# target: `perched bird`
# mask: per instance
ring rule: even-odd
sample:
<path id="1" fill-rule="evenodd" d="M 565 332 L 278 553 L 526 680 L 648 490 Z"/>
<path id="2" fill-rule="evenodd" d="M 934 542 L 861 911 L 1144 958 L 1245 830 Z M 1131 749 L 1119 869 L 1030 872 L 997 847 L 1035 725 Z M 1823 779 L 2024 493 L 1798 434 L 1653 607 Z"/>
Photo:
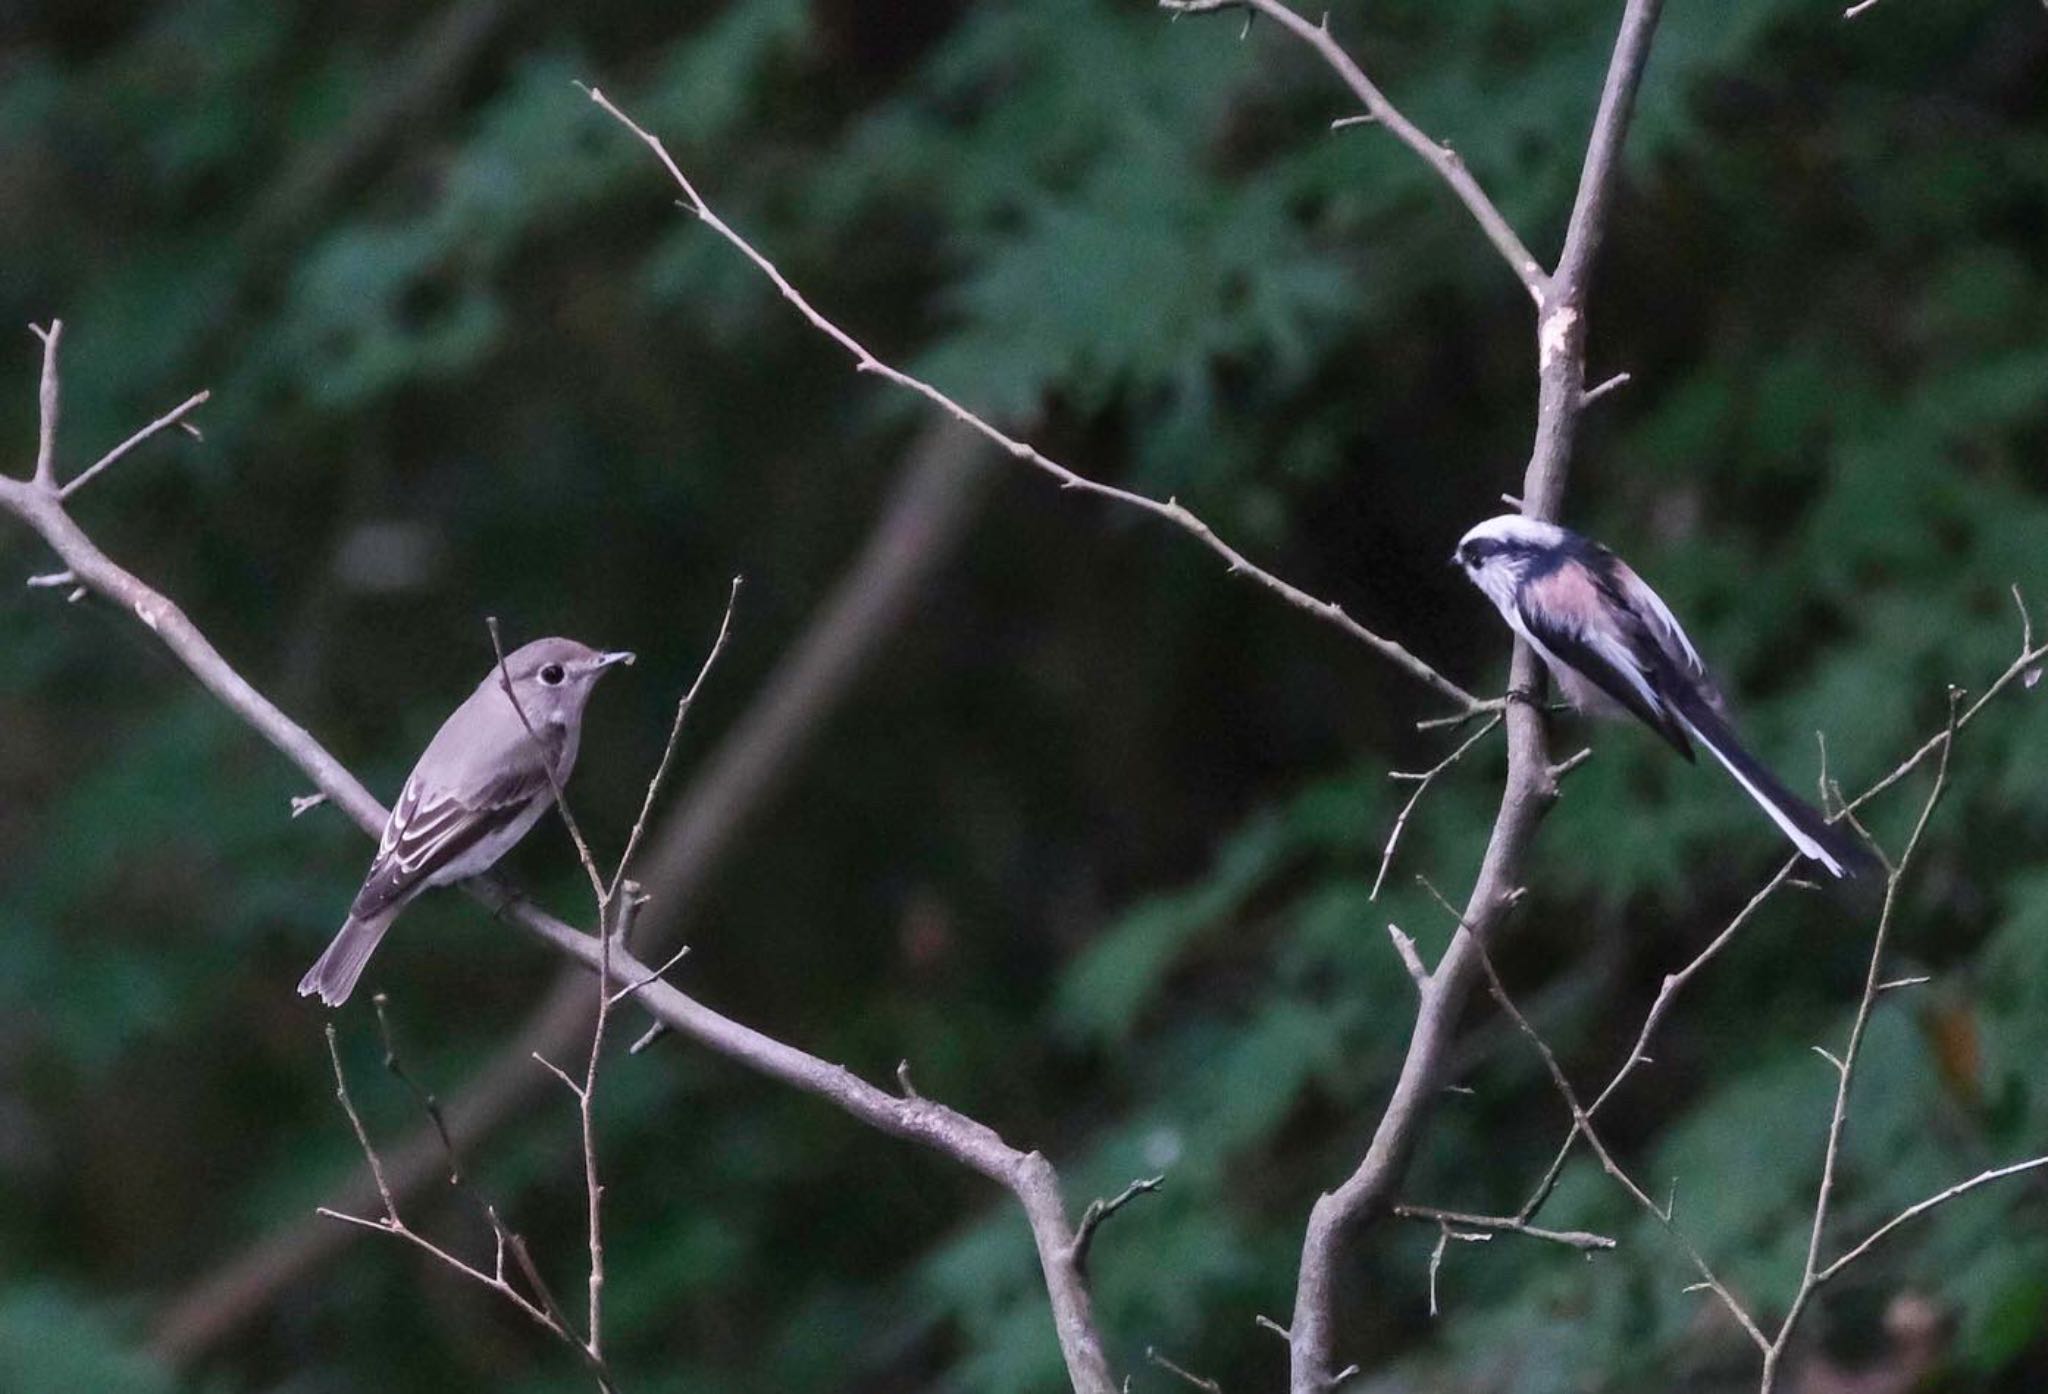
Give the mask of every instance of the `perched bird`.
<path id="1" fill-rule="evenodd" d="M 1692 762 L 1694 740 L 1706 747 L 1802 853 L 1838 877 L 1848 876 L 1870 861 L 1866 850 L 1787 788 L 1742 746 L 1728 718 L 1725 702 L 1699 655 L 1666 603 L 1608 548 L 1554 524 L 1506 514 L 1474 526 L 1461 540 L 1451 561 L 1496 605 L 1508 625 L 1545 661 L 1567 700 L 1578 710 L 1605 717 L 1632 713 Z"/>
<path id="2" fill-rule="evenodd" d="M 388 817 L 376 855 L 342 929 L 299 984 L 298 992 L 337 1007 L 347 1000 L 379 942 L 403 909 L 426 888 L 465 879 L 488 870 L 532 828 L 553 802 L 553 784 L 567 781 L 577 757 L 585 708 L 599 676 L 614 664 L 634 662 L 631 652 L 599 652 L 567 638 L 546 638 L 529 643 L 505 657 L 502 674 L 496 666 L 443 724 L 414 767 Z"/>

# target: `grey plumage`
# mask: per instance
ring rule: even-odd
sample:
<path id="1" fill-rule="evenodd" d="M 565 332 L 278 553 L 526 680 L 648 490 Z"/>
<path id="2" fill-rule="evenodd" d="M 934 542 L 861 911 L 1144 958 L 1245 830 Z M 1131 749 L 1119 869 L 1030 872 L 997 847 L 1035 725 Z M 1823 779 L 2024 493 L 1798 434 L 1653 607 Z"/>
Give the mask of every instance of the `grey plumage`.
<path id="1" fill-rule="evenodd" d="M 415 765 L 389 815 L 378 850 L 341 930 L 299 984 L 298 991 L 336 1007 L 347 1000 L 379 942 L 403 909 L 425 889 L 482 874 L 522 839 L 552 804 L 552 784 L 566 783 L 578 755 L 584 710 L 598 677 L 613 664 L 633 662 L 631 653 L 599 652 L 567 638 L 546 638 L 529 643 L 506 657 L 503 676 L 496 666 L 445 721 Z M 504 688 L 507 675 L 518 706 Z"/>

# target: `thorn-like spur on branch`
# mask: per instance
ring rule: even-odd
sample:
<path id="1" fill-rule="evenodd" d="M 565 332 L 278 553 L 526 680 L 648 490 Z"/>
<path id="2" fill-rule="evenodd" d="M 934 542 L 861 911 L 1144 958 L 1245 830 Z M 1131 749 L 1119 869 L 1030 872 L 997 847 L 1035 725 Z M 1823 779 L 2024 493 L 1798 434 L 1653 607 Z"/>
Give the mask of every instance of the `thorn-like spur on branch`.
<path id="1" fill-rule="evenodd" d="M 1633 377 L 1626 371 L 1617 373 L 1595 386 L 1586 390 L 1581 397 L 1581 404 L 1588 406 L 1631 382 Z"/>
<path id="2" fill-rule="evenodd" d="M 1538 306 L 1544 303 L 1550 289 L 1550 278 L 1454 150 L 1418 129 L 1390 101 L 1330 33 L 1326 23 L 1313 23 L 1279 0 L 1157 0 L 1162 8 L 1177 14 L 1202 14 L 1237 8 L 1267 16 L 1317 52 L 1366 108 L 1366 118 L 1345 118 L 1352 125 L 1366 119 L 1383 126 L 1433 168 L 1469 213 Z"/>
<path id="3" fill-rule="evenodd" d="M 1410 978 L 1419 992 L 1426 992 L 1430 986 L 1431 976 L 1420 958 L 1414 940 L 1396 925 L 1389 922 L 1388 932 L 1394 948 Z"/>
<path id="4" fill-rule="evenodd" d="M 1155 1192 L 1164 1184 L 1164 1173 L 1150 1177 L 1133 1180 L 1116 1197 L 1106 1200 L 1097 1197 L 1087 1206 L 1078 1225 L 1070 1250 L 1070 1262 L 1078 1272 L 1085 1274 L 1087 1261 L 1094 1238 L 1101 1224 L 1138 1196 Z"/>
<path id="5" fill-rule="evenodd" d="M 1254 564 L 1176 499 L 1159 500 L 1081 475 L 1007 434 L 931 384 L 902 371 L 877 357 L 860 341 L 821 312 L 783 275 L 779 268 L 711 208 L 658 137 L 635 122 L 596 87 L 583 87 L 592 102 L 636 137 L 653 153 L 684 196 L 684 207 L 755 266 L 808 323 L 851 356 L 858 371 L 872 374 L 923 398 L 1003 449 L 1006 454 L 1056 479 L 1063 488 L 1082 491 L 1162 518 L 1185 530 L 1223 560 L 1229 573 L 1245 575 L 1292 605 L 1335 626 L 1372 649 L 1453 704 L 1461 713 L 1484 709 L 1484 704 L 1402 645 L 1362 626 L 1337 604 L 1317 598 Z"/>

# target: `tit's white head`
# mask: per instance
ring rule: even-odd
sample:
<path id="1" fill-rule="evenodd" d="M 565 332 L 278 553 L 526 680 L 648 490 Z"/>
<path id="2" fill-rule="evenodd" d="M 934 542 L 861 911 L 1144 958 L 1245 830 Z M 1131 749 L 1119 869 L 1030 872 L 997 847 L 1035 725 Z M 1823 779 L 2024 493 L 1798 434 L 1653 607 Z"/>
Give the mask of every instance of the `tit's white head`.
<path id="1" fill-rule="evenodd" d="M 1531 568 L 1553 559 L 1570 537 L 1561 526 L 1512 514 L 1493 517 L 1471 528 L 1459 541 L 1451 560 L 1505 614 L 1511 613 L 1518 589 Z"/>

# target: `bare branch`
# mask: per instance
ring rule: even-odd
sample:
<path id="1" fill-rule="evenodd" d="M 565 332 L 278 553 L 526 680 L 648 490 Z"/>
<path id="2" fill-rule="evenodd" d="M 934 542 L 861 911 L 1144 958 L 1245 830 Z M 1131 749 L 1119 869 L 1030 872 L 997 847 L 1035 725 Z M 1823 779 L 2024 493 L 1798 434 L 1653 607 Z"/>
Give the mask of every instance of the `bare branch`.
<path id="1" fill-rule="evenodd" d="M 186 431 L 197 432 L 183 419 L 210 399 L 210 391 L 202 390 L 126 439 L 58 490 L 58 498 L 67 500 L 93 478 L 117 462 L 147 440 L 166 429 L 184 424 Z"/>
<path id="2" fill-rule="evenodd" d="M 1814 1274 L 1816 1284 L 1823 1284 L 1833 1279 L 1843 1269 L 1862 1257 L 1899 1227 L 1938 1207 L 1984 1185 L 2013 1176 L 2048 1167 L 2048 1156 L 2042 1156 L 1986 1171 L 1913 1204 L 1882 1224 L 1863 1240 Z"/>
<path id="3" fill-rule="evenodd" d="M 1586 1231 L 1549 1229 L 1531 1225 L 1515 1216 L 1493 1216 L 1407 1204 L 1396 1204 L 1391 1211 L 1398 1217 L 1462 1228 L 1514 1234 L 1587 1252 L 1617 1248 L 1617 1241 L 1611 1237 Z"/>
<path id="4" fill-rule="evenodd" d="M 1216 1380 L 1196 1375 L 1176 1363 L 1153 1347 L 1148 1346 L 1145 1353 L 1147 1361 L 1156 1367 L 1175 1376 L 1187 1384 L 1211 1394 L 1223 1394 L 1220 1384 Z"/>
<path id="5" fill-rule="evenodd" d="M 1397 1079 L 1368 1149 L 1351 1176 L 1316 1202 L 1305 1230 L 1290 1331 L 1291 1394 L 1324 1394 L 1334 1378 L 1336 1272 L 1344 1240 L 1386 1210 L 1439 1090 L 1440 1076 L 1465 1002 L 1482 973 L 1485 945 L 1510 907 L 1527 847 L 1557 791 L 1542 714 L 1532 702 L 1507 703 L 1508 775 L 1489 842 L 1453 939 L 1429 978 Z M 1661 9 L 1661 0 L 1628 0 L 1610 59 L 1559 263 L 1539 297 L 1537 425 L 1519 496 L 1525 516 L 1554 521 L 1560 513 L 1578 422 L 1586 404 L 1584 304 L 1593 263 L 1607 223 L 1621 144 Z M 1546 675 L 1528 644 L 1516 642 L 1510 674 L 1510 691 L 1538 692 Z"/>
<path id="6" fill-rule="evenodd" d="M 1431 976 L 1420 957 L 1413 939 L 1395 925 L 1389 922 L 1388 931 L 1394 948 L 1410 977 L 1420 992 L 1425 992 L 1429 989 Z"/>
<path id="7" fill-rule="evenodd" d="M 1491 1242 L 1492 1233 L 1477 1233 L 1454 1230 L 1448 1223 L 1437 1221 L 1438 1238 L 1432 1250 L 1427 1269 L 1429 1313 L 1432 1318 L 1439 1316 L 1438 1284 L 1439 1274 L 1449 1242 L 1453 1240 L 1470 1243 Z"/>
<path id="8" fill-rule="evenodd" d="M 1475 732 L 1429 770 L 1418 773 L 1394 772 L 1388 777 L 1397 781 L 1412 781 L 1416 786 L 1399 812 L 1384 846 L 1380 864 L 1369 897 L 1372 901 L 1377 899 L 1402 834 L 1416 806 L 1433 781 L 1457 762 L 1475 745 L 1500 725 L 1502 717 L 1496 712 Z"/>
<path id="9" fill-rule="evenodd" d="M 1716 958 L 1779 889 L 1787 885 L 1805 885 L 1793 876 L 1801 861 L 1795 856 L 1787 859 L 1733 918 L 1690 962 L 1673 974 L 1667 975 L 1627 1057 L 1588 1108 L 1588 1115 L 1596 1115 L 1640 1064 L 1649 1063 L 1648 1044 L 1680 993 L 1705 966 Z M 1846 805 L 1834 817 L 1843 817 L 1894 785 L 1931 753 L 1946 751 L 1954 733 L 1961 731 L 1989 702 L 2034 663 L 2048 655 L 2048 644 L 2038 649 L 2032 646 L 2032 629 L 2022 603 L 2023 634 L 2020 654 L 1972 705 L 1952 715 L 1955 722 L 1922 744 L 1912 755 Z M 1576 1143 L 1579 1132 L 1570 1130 L 1545 1174 L 1517 1215 L 1524 1220 L 1532 1219 L 1550 1195 Z M 1880 992 L 1908 986 L 1925 979 L 1905 978 L 1877 985 Z"/>
<path id="10" fill-rule="evenodd" d="M 1660 1208 L 1624 1170 L 1594 1130 L 1590 1116 L 1560 1066 L 1553 1051 L 1515 1005 L 1482 947 L 1479 955 L 1492 997 L 1541 1056 L 1554 1084 L 1569 1109 L 1574 1126 L 1610 1177 L 1660 1224 L 1685 1253 L 1707 1290 L 1711 1291 L 1761 1351 L 1769 1351 L 1770 1343 L 1752 1316 L 1714 1272 L 1702 1254 L 1674 1222 L 1675 1199 Z"/>
<path id="11" fill-rule="evenodd" d="M 686 944 L 679 947 L 660 967 L 653 970 L 646 976 L 613 993 L 611 998 L 613 1005 L 634 995 L 650 983 L 662 978 L 690 953 L 690 946 Z M 637 1046 L 631 1053 L 637 1054 Z"/>
<path id="12" fill-rule="evenodd" d="M 1164 1184 L 1164 1173 L 1147 1178 L 1133 1180 L 1115 1197 L 1106 1201 L 1099 1198 L 1090 1202 L 1077 1227 L 1070 1251 L 1070 1262 L 1078 1272 L 1085 1273 L 1087 1259 L 1094 1237 L 1101 1224 L 1138 1196 L 1155 1192 Z"/>
<path id="13" fill-rule="evenodd" d="M 1336 604 L 1316 598 L 1255 565 L 1174 498 L 1162 501 L 1090 479 L 1047 457 L 1023 441 L 1013 438 L 935 387 L 888 364 L 810 303 L 770 260 L 712 210 L 660 140 L 628 116 L 597 88 L 585 87 L 591 101 L 648 146 L 684 195 L 684 207 L 750 261 L 813 327 L 844 349 L 854 360 L 857 371 L 871 373 L 928 400 L 1017 459 L 1055 478 L 1063 488 L 1089 493 L 1164 518 L 1189 533 L 1226 562 L 1228 572 L 1246 576 L 1298 608 L 1339 627 L 1466 712 L 1490 709 L 1488 704 L 1471 695 L 1400 644 L 1368 630 Z"/>
<path id="14" fill-rule="evenodd" d="M 1179 14 L 1212 13 L 1235 7 L 1266 15 L 1316 51 L 1367 109 L 1367 118 L 1348 118 L 1332 125 L 1356 124 L 1363 119 L 1382 125 L 1432 167 L 1469 213 L 1538 306 L 1543 304 L 1550 287 L 1548 275 L 1451 146 L 1438 142 L 1408 121 L 1332 36 L 1326 20 L 1314 24 L 1279 0 L 1159 0 L 1160 7 Z"/>
<path id="15" fill-rule="evenodd" d="M 979 439 L 948 421 L 937 421 L 918 436 L 867 539 L 753 700 L 690 781 L 685 798 L 650 834 L 635 873 L 655 899 L 641 914 L 640 940 L 676 936 L 703 899 L 702 890 L 856 685 L 858 676 L 922 594 L 923 584 L 952 553 L 976 515 L 990 474 L 978 464 Z M 334 1224 L 294 1221 L 263 1234 L 183 1290 L 157 1314 L 150 1349 L 166 1362 L 187 1363 L 260 1314 L 343 1249 L 346 1237 Z M 457 1134 L 475 1141 L 553 1092 L 528 1052 L 558 1055 L 583 1043 L 588 1029 L 588 994 L 577 968 L 569 968 L 508 1040 L 443 1106 Z M 440 1175 L 440 1146 L 424 1125 L 383 1151 L 387 1176 L 399 1198 Z M 356 784 L 361 804 L 338 803 L 371 837 L 382 823 L 383 808 Z M 505 912 L 510 921 L 548 938 L 526 905 Z M 345 1205 L 350 1210 L 376 1204 L 365 1176 Z M 11 507 L 26 487 L 0 478 L 0 506 Z M 260 711 L 246 718 L 262 735 L 282 744 Z M 741 1059 L 748 1042 L 733 1039 L 711 1047 Z M 490 907 L 503 903 L 487 883 L 470 889 Z M 326 758 L 311 743 L 291 751 L 293 760 Z M 169 602 L 123 594 L 121 606 Z M 1054 1217 L 1053 1204 L 1040 1197 L 1031 1213 Z M 65 544 L 82 554 L 91 545 L 81 537 Z M 175 624 L 160 632 L 168 643 L 183 632 Z M 622 962 L 617 977 L 630 981 L 634 968 Z M 193 667 L 212 691 L 211 669 Z M 1041 1244 L 1041 1262 L 1052 1263 L 1054 1250 Z"/>
<path id="16" fill-rule="evenodd" d="M 1584 392 L 1581 398 L 1582 405 L 1588 406 L 1633 381 L 1630 373 L 1624 371 L 1616 374 Z"/>
<path id="17" fill-rule="evenodd" d="M 39 384 L 39 431 L 37 451 L 31 483 L 42 489 L 55 489 L 55 453 L 61 401 L 58 351 L 64 326 L 62 321 L 53 319 L 47 329 L 33 325 L 29 326 L 43 344 L 42 366 Z"/>
<path id="18" fill-rule="evenodd" d="M 726 646 L 743 578 L 736 576 L 732 580 L 726 608 L 714 640 L 690 686 L 680 698 L 663 753 L 645 791 L 642 804 L 609 887 L 603 894 L 607 901 L 614 895 L 625 877 L 642 840 L 650 813 L 671 768 L 686 718 L 701 688 Z M 672 960 L 661 972 L 674 965 Z"/>
<path id="19" fill-rule="evenodd" d="M 1901 884 L 1948 785 L 1951 754 L 1962 711 L 1962 691 L 1952 687 L 1949 692 L 1949 715 L 1933 784 L 1896 864 L 1889 864 L 1883 903 L 1873 937 L 1864 986 L 1844 1049 L 1839 1058 L 1818 1047 L 1814 1048 L 1836 1066 L 1837 1084 L 1827 1130 L 1822 1172 L 1817 1190 L 1800 1284 L 1775 1335 L 1765 1351 L 1759 1394 L 1772 1394 L 1780 1361 L 1796 1326 L 1821 1281 L 1820 1251 L 1837 1180 L 1842 1140 L 1846 1130 L 1851 1092 L 1869 1022 L 1880 995 L 1883 961 L 1893 923 Z"/>

